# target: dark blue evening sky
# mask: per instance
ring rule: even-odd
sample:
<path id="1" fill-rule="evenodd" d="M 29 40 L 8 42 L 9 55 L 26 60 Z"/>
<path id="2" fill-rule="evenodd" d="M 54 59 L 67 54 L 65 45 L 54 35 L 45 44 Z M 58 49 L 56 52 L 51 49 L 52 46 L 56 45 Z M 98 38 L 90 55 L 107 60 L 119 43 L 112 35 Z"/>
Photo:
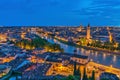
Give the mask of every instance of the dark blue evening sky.
<path id="1" fill-rule="evenodd" d="M 0 25 L 7 26 L 19 26 L 26 25 L 24 26 L 33 25 L 47 25 L 45 26 L 52 25 L 79 25 L 81 24 L 86 25 L 89 23 L 92 25 L 96 26 L 100 25 L 115 25 L 119 26 L 120 24 L 120 0 L 0 0 Z"/>

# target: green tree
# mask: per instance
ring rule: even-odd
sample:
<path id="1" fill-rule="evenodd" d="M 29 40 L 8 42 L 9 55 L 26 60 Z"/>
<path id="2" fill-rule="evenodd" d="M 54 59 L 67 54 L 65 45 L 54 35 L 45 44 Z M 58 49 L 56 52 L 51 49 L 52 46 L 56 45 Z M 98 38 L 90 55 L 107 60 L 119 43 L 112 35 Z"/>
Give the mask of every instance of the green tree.
<path id="1" fill-rule="evenodd" d="M 95 71 L 92 71 L 92 76 L 90 80 L 95 80 Z"/>
<path id="2" fill-rule="evenodd" d="M 86 72 L 86 68 L 84 68 L 83 79 L 81 80 L 88 80 Z"/>
<path id="3" fill-rule="evenodd" d="M 74 80 L 74 76 L 70 75 L 64 80 Z"/>
<path id="4" fill-rule="evenodd" d="M 75 77 L 76 73 L 76 62 L 74 62 L 74 70 L 73 74 Z"/>
<path id="5" fill-rule="evenodd" d="M 80 80 L 81 78 L 80 65 L 76 71 L 76 73 L 75 77 Z"/>
<path id="6" fill-rule="evenodd" d="M 117 49 L 118 50 L 120 50 L 120 44 L 119 42 Z"/>

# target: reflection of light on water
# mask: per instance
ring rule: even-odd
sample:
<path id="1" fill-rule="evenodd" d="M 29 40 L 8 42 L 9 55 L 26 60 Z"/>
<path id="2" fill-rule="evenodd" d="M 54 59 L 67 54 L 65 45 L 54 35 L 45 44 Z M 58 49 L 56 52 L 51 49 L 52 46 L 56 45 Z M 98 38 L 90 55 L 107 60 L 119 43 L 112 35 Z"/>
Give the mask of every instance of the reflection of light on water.
<path id="1" fill-rule="evenodd" d="M 116 55 L 114 55 L 113 58 L 113 62 L 117 61 L 116 60 Z"/>
<path id="2" fill-rule="evenodd" d="M 91 54 L 94 55 L 93 51 Z"/>
<path id="3" fill-rule="evenodd" d="M 78 50 L 79 50 L 79 48 L 75 48 Z"/>
<path id="4" fill-rule="evenodd" d="M 86 55 L 89 55 L 90 54 L 90 50 L 87 50 L 86 53 Z"/>
<path id="5" fill-rule="evenodd" d="M 54 40 L 55 44 L 57 41 L 55 38 Z"/>
<path id="6" fill-rule="evenodd" d="M 88 52 L 90 55 L 90 50 Z"/>
<path id="7" fill-rule="evenodd" d="M 106 59 L 106 54 L 104 52 L 103 57 L 103 59 Z"/>
<path id="8" fill-rule="evenodd" d="M 91 53 L 93 53 L 93 50 L 90 50 Z"/>
<path id="9" fill-rule="evenodd" d="M 95 56 L 98 56 L 98 52 L 95 52 Z"/>
<path id="10" fill-rule="evenodd" d="M 110 67 L 113 68 L 113 65 L 111 63 Z"/>
<path id="11" fill-rule="evenodd" d="M 90 59 L 90 61 L 93 61 L 93 59 Z"/>
<path id="12" fill-rule="evenodd" d="M 99 61 L 96 62 L 99 63 Z"/>
<path id="13" fill-rule="evenodd" d="M 75 48 L 77 49 L 77 53 L 79 53 L 79 48 Z"/>
<path id="14" fill-rule="evenodd" d="M 69 45 L 65 45 L 66 49 L 68 46 Z"/>
<path id="15" fill-rule="evenodd" d="M 81 48 L 81 52 L 83 55 L 84 51 L 84 50 L 85 49 Z"/>

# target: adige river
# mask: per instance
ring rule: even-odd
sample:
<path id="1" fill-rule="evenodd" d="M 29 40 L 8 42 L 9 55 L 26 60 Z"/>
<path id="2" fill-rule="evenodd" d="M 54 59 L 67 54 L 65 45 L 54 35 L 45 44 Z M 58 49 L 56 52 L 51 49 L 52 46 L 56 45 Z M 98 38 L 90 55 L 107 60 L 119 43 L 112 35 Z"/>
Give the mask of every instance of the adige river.
<path id="1" fill-rule="evenodd" d="M 83 48 L 79 48 L 72 46 L 62 43 L 59 41 L 52 38 L 46 38 L 49 42 L 54 43 L 60 44 L 60 45 L 64 50 L 65 53 L 68 53 L 73 54 L 73 52 L 76 48 L 77 52 L 77 54 L 84 55 L 88 56 L 90 59 L 91 60 L 97 63 L 109 66 L 114 66 L 112 67 L 119 68 L 120 70 L 120 55 L 112 54 L 106 52 L 91 50 L 87 50 Z"/>

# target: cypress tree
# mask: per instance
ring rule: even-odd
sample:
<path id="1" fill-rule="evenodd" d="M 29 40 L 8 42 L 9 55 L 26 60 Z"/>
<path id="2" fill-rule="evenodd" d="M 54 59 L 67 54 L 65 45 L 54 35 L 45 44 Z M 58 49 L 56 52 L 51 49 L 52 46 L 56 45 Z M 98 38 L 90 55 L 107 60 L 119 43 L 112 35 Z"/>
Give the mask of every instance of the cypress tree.
<path id="1" fill-rule="evenodd" d="M 91 80 L 95 80 L 95 71 L 92 71 L 92 75 Z"/>
<path id="2" fill-rule="evenodd" d="M 76 76 L 79 78 L 77 79 L 81 79 L 81 76 L 80 67 L 80 65 L 76 71 Z"/>
<path id="3" fill-rule="evenodd" d="M 86 72 L 86 68 L 84 68 L 83 79 L 81 80 L 88 80 Z"/>
<path id="4" fill-rule="evenodd" d="M 75 77 L 76 73 L 76 62 L 74 62 L 74 72 L 73 74 Z"/>

